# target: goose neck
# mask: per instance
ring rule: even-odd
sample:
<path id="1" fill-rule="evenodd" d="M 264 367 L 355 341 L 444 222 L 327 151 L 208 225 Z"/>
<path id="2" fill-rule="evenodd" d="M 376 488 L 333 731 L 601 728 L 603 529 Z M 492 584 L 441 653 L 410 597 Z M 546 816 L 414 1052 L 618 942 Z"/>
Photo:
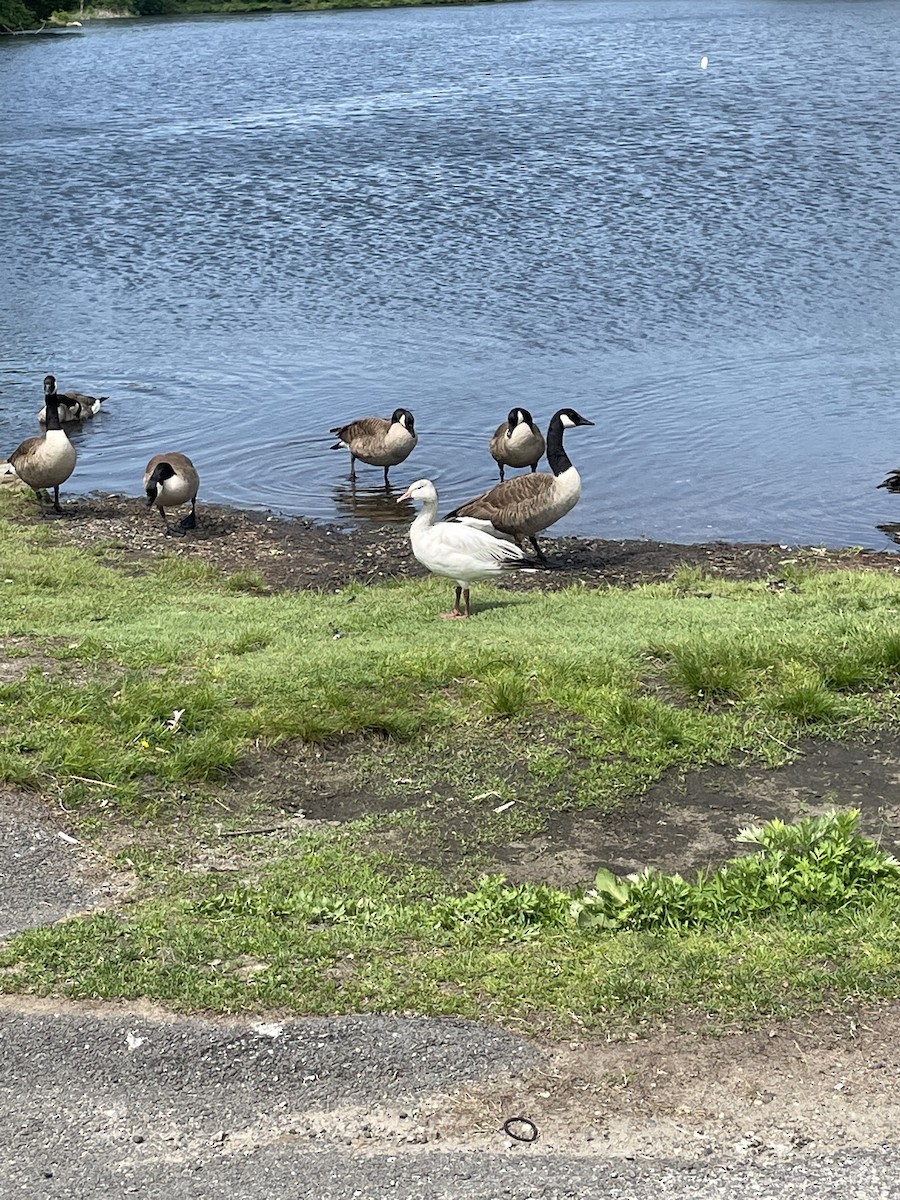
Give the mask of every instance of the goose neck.
<path id="1" fill-rule="evenodd" d="M 429 496 L 423 500 L 421 510 L 416 517 L 413 524 L 420 528 L 428 528 L 434 525 L 438 510 L 438 500 L 436 496 Z"/>
<path id="2" fill-rule="evenodd" d="M 55 393 L 50 393 L 45 396 L 45 427 L 47 432 L 59 431 L 63 430 L 59 415 L 59 396 Z"/>
<path id="3" fill-rule="evenodd" d="M 548 463 L 554 475 L 558 476 L 571 467 L 572 463 L 565 451 L 563 441 L 564 427 L 561 420 L 558 416 L 554 416 L 549 425 L 547 439 L 547 457 Z"/>

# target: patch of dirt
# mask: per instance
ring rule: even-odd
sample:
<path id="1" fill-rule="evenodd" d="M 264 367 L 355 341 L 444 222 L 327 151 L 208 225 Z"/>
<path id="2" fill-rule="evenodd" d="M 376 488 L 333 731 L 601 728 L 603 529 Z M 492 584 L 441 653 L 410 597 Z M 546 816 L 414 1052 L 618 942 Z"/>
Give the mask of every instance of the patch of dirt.
<path id="1" fill-rule="evenodd" d="M 649 867 L 689 875 L 751 850 L 733 841 L 740 829 L 779 817 L 787 822 L 835 808 L 859 808 L 863 831 L 900 858 L 900 733 L 883 732 L 864 742 L 803 741 L 793 762 L 773 769 L 762 766 L 711 767 L 684 774 L 674 771 L 640 797 L 610 813 L 598 808 L 553 812 L 540 833 L 491 847 L 484 846 L 484 825 L 495 806 L 502 809 L 502 796 L 492 792 L 455 804 L 451 787 L 417 788 L 387 767 L 374 779 L 370 743 L 358 741 L 323 747 L 288 746 L 254 752 L 212 796 L 214 804 L 232 820 L 220 839 L 209 835 L 218 849 L 209 851 L 216 864 L 226 842 L 233 851 L 227 863 L 207 869 L 235 870 L 247 851 L 240 835 L 266 835 L 278 841 L 289 840 L 311 823 L 338 825 L 371 815 L 415 810 L 421 819 L 412 824 L 370 831 L 371 846 L 453 873 L 475 846 L 493 856 L 495 867 L 514 882 L 541 882 L 568 889 L 591 883 L 600 867 L 625 875 Z M 537 799 L 542 786 L 532 778 L 526 785 Z M 191 855 L 197 859 L 196 843 L 191 841 Z"/>
<path id="2" fill-rule="evenodd" d="M 609 815 L 594 809 L 553 815 L 541 835 L 497 849 L 496 855 L 506 874 L 515 881 L 547 882 L 564 888 L 591 882 L 598 869 L 607 868 L 621 875 L 652 867 L 668 873 L 690 874 L 701 868 L 714 867 L 743 850 L 733 842 L 740 829 L 776 818 L 790 821 L 835 807 L 860 809 L 862 830 L 900 857 L 900 734 L 884 733 L 865 743 L 805 741 L 796 760 L 781 767 L 710 767 L 682 776 L 673 772 L 634 803 Z"/>
<path id="3" fill-rule="evenodd" d="M 316 747 L 296 744 L 255 751 L 235 768 L 226 786 L 217 793 L 226 806 L 236 811 L 249 807 L 262 811 L 273 810 L 308 821 L 337 824 L 355 820 L 372 814 L 395 811 L 409 806 L 415 802 L 403 794 L 377 796 L 356 760 L 357 753 L 362 752 L 371 757 L 372 742 L 351 741 L 329 746 Z"/>
<path id="4" fill-rule="evenodd" d="M 644 1040 L 601 1044 L 584 1039 L 556 1047 L 550 1065 L 506 1082 L 473 1086 L 425 1118 L 426 1128 L 437 1122 L 444 1146 L 454 1137 L 471 1146 L 473 1133 L 480 1132 L 483 1143 L 497 1145 L 497 1131 L 507 1117 L 522 1114 L 534 1122 L 540 1135 L 535 1148 L 627 1157 L 769 1159 L 833 1151 L 836 1146 L 872 1148 L 895 1141 L 900 1109 L 900 1005 L 894 1002 L 768 1024 L 757 1030 L 711 1035 L 699 1018 L 694 1028 L 686 1024 L 660 1029 Z"/>
<path id="5" fill-rule="evenodd" d="M 72 664 L 64 664 L 59 660 L 44 653 L 34 639 L 25 637 L 5 637 L 0 640 L 0 686 L 11 684 L 25 677 L 31 668 L 39 668 L 44 674 L 57 674 Z M 61 638 L 43 640 L 43 645 L 66 646 L 66 640 Z"/>
<path id="6" fill-rule="evenodd" d="M 65 815 L 54 811 L 34 796 L 18 791 L 0 788 L 0 938 L 34 926 L 51 923 L 94 908 L 110 906 L 123 898 L 132 881 L 121 871 L 118 878 L 111 878 L 100 857 L 71 832 Z"/>
<path id="7" fill-rule="evenodd" d="M 248 571 L 258 574 L 270 590 L 339 590 L 352 582 L 371 582 L 425 575 L 425 571 L 411 556 L 406 528 L 390 527 L 348 530 L 299 518 L 285 519 L 272 514 L 205 504 L 200 507 L 197 529 L 182 538 L 165 538 L 158 518 L 138 499 L 119 495 L 96 494 L 64 506 L 69 517 L 50 526 L 60 543 L 89 549 L 109 548 L 111 559 L 135 568 L 163 553 L 210 564 L 229 576 Z M 779 574 L 789 562 L 824 570 L 866 567 L 900 573 L 900 556 L 892 552 L 787 547 L 778 545 L 713 543 L 686 545 L 650 541 L 568 538 L 542 538 L 553 569 L 520 575 L 502 586 L 514 591 L 555 590 L 577 583 L 595 587 L 668 580 L 682 566 L 695 566 L 713 576 L 753 580 Z M 39 524 L 36 508 L 34 516 L 20 518 L 23 524 Z"/>

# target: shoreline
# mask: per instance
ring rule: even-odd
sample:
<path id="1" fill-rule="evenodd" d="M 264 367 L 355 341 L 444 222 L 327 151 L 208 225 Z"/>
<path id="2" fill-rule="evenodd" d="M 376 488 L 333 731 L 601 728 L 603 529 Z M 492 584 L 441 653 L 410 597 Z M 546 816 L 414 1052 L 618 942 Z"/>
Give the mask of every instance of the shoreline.
<path id="1" fill-rule="evenodd" d="M 361 11 L 392 8 L 471 7 L 476 5 L 521 2 L 525 0 L 224 0 L 218 4 L 201 0 L 169 0 L 175 7 L 159 12 L 138 12 L 128 8 L 114 8 L 104 6 L 56 10 L 54 14 L 44 22 L 43 29 L 56 31 L 81 27 L 90 23 L 117 20 L 153 20 L 203 16 L 230 17 L 293 13 L 336 11 Z"/>
<path id="2" fill-rule="evenodd" d="M 57 544 L 90 550 L 107 550 L 125 565 L 157 557 L 161 552 L 198 560 L 231 576 L 238 574 L 258 575 L 258 590 L 335 590 L 352 583 L 392 582 L 428 574 L 412 557 L 406 525 L 350 528 L 302 517 L 216 504 L 198 504 L 198 528 L 184 538 L 165 538 L 157 515 L 138 498 L 115 493 L 96 493 L 63 502 L 66 520 L 44 524 Z M 775 579 L 773 585 L 791 586 L 790 575 L 798 570 L 874 569 L 900 574 L 900 554 L 887 550 L 722 541 L 678 543 L 646 539 L 611 539 L 577 536 L 552 537 L 552 531 L 541 539 L 551 564 L 550 569 L 517 575 L 497 585 L 510 592 L 555 591 L 578 584 L 593 589 L 670 581 L 685 569 L 695 576 L 741 580 Z M 18 507 L 5 516 L 19 524 L 42 525 L 35 509 Z"/>

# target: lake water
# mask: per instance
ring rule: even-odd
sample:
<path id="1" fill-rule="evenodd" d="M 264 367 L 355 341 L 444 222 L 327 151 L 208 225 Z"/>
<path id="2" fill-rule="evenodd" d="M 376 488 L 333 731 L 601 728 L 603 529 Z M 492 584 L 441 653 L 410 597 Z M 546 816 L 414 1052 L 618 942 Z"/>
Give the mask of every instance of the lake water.
<path id="1" fill-rule="evenodd" d="M 568 447 L 584 478 L 584 499 L 557 532 L 693 541 L 713 538 L 886 546 L 877 524 L 900 518 L 900 499 L 874 488 L 900 461 L 900 145 L 900 4 L 743 0 L 538 0 L 497 6 L 98 23 L 71 37 L 0 40 L 0 287 L 0 451 L 34 432 L 44 372 L 54 371 L 61 385 L 111 394 L 108 409 L 78 436 L 80 463 L 65 492 L 139 491 L 143 464 L 157 450 L 184 449 L 203 473 L 201 498 L 343 521 L 404 517 L 377 486 L 382 472 L 361 466 L 357 493 L 349 491 L 346 457 L 329 451 L 329 426 L 403 405 L 414 410 L 421 437 L 413 456 L 392 474 L 397 487 L 430 475 L 449 508 L 495 478 L 487 437 L 513 404 L 529 407 L 543 425 L 556 408 L 572 404 L 597 424 L 568 434 Z"/>

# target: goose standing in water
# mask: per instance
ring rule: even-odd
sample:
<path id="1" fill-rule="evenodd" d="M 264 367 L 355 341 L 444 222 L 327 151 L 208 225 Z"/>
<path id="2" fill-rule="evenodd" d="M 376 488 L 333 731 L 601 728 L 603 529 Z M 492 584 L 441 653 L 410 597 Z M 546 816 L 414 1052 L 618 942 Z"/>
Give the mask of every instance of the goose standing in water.
<path id="1" fill-rule="evenodd" d="M 331 449 L 349 448 L 351 456 L 350 480 L 356 480 L 355 463 L 357 459 L 369 465 L 380 466 L 384 468 L 384 482 L 387 486 L 389 468 L 404 462 L 418 442 L 413 415 L 407 408 L 397 408 L 389 419 L 374 417 L 358 419 L 344 426 L 331 428 L 330 432 L 337 435 L 339 440 Z"/>
<path id="2" fill-rule="evenodd" d="M 85 420 L 91 418 L 99 412 L 102 404 L 109 398 L 106 396 L 94 397 L 76 391 L 71 391 L 64 393 L 57 393 L 56 378 L 52 375 L 47 375 L 44 380 L 45 399 L 48 394 L 56 394 L 59 402 L 59 417 L 61 422 L 68 423 Z M 46 401 L 45 407 L 40 410 L 38 417 L 39 423 L 44 424 L 46 419 Z"/>
<path id="3" fill-rule="evenodd" d="M 183 536 L 184 531 L 196 528 L 196 499 L 199 488 L 199 474 L 189 458 L 178 451 L 154 456 L 147 465 L 143 480 L 148 507 L 157 507 L 164 521 L 167 536 Z M 165 511 L 165 507 L 176 507 L 183 504 L 191 500 L 191 512 L 181 520 L 177 529 L 170 525 Z"/>
<path id="4" fill-rule="evenodd" d="M 77 459 L 76 451 L 62 427 L 59 416 L 59 399 L 52 390 L 45 394 L 46 420 L 46 431 L 42 435 L 25 440 L 8 458 L 18 477 L 36 492 L 41 506 L 42 517 L 61 516 L 62 512 L 59 501 L 59 486 L 70 477 L 75 467 Z M 44 511 L 42 489 L 53 489 L 54 502 L 52 512 Z"/>
<path id="5" fill-rule="evenodd" d="M 524 551 L 512 543 L 503 541 L 479 529 L 460 523 L 436 520 L 438 508 L 438 495 L 434 484 L 426 478 L 413 483 L 397 502 L 411 500 L 422 503 L 422 510 L 410 526 L 410 541 L 415 558 L 432 573 L 453 578 L 456 582 L 455 602 L 452 611 L 440 615 L 447 618 L 471 617 L 470 583 L 490 579 L 510 570 L 530 567 L 531 563 Z M 460 609 L 461 595 L 464 600 L 465 610 Z"/>
<path id="6" fill-rule="evenodd" d="M 595 424 L 570 408 L 564 408 L 555 413 L 550 422 L 547 437 L 547 457 L 552 473 L 544 472 L 523 475 L 497 485 L 489 491 L 452 511 L 444 520 L 465 522 L 496 536 L 511 536 L 520 544 L 525 537 L 529 539 L 540 562 L 546 561 L 535 536 L 558 521 L 574 507 L 581 495 L 581 478 L 565 451 L 563 441 L 564 429 Z"/>
<path id="7" fill-rule="evenodd" d="M 490 442 L 490 453 L 499 466 L 500 482 L 504 481 L 505 467 L 519 467 L 530 466 L 532 473 L 536 472 L 538 463 L 545 450 L 545 439 L 534 423 L 530 412 L 522 408 L 512 408 L 509 413 L 507 420 L 498 427 Z"/>

